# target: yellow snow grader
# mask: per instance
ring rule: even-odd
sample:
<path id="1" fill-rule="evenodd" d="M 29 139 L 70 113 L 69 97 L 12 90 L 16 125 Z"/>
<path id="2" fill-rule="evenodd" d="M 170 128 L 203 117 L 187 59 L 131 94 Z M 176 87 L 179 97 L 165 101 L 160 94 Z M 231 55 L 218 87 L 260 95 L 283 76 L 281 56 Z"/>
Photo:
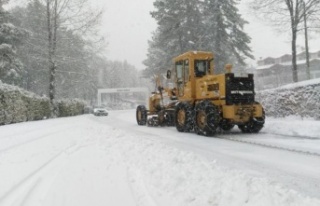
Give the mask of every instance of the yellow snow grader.
<path id="1" fill-rule="evenodd" d="M 194 132 L 200 135 L 210 136 L 216 133 L 217 130 L 230 131 L 236 124 L 243 133 L 258 133 L 263 127 L 265 120 L 264 110 L 261 104 L 255 101 L 254 83 L 253 74 L 249 74 L 238 76 L 232 73 L 232 65 L 228 64 L 225 67 L 225 73 L 221 74 L 215 74 L 213 61 L 215 56 L 210 52 L 198 51 L 190 51 L 178 56 L 173 59 L 174 65 L 173 69 L 167 71 L 167 78 L 173 82 L 173 86 L 163 87 L 158 78 L 157 83 L 157 90 L 153 92 L 149 98 L 148 108 L 144 105 L 139 105 L 136 110 L 136 118 L 138 125 L 161 126 L 175 126 L 179 132 Z"/>

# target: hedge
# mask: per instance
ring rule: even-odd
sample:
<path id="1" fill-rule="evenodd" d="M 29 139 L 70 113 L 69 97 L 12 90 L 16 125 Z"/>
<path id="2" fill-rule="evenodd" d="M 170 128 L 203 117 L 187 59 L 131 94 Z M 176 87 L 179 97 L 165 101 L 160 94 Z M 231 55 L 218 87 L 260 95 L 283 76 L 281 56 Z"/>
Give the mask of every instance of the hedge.
<path id="1" fill-rule="evenodd" d="M 39 120 L 50 118 L 51 111 L 51 107 L 49 98 L 40 96 L 17 87 L 5 84 L 0 81 L 0 125 L 22 122 L 26 121 Z M 85 102 L 78 100 L 69 100 L 65 99 L 63 100 L 59 100 L 54 103 L 56 108 L 58 108 L 57 116 L 60 117 L 72 116 L 82 114 L 85 106 Z"/>
<path id="2" fill-rule="evenodd" d="M 303 117 L 310 117 L 315 119 L 320 120 L 320 79 L 317 79 L 298 83 L 276 89 L 257 92 L 256 99 L 264 106 L 265 110 L 267 116 L 279 117 L 283 117 L 293 115 Z"/>

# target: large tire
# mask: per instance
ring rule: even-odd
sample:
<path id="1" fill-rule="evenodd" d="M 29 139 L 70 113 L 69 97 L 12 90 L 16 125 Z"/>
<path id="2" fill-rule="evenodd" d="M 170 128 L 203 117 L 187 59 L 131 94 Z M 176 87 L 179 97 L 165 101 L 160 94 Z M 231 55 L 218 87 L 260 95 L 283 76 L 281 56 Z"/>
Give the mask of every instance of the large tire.
<path id="1" fill-rule="evenodd" d="M 219 124 L 219 127 L 224 131 L 229 131 L 233 128 L 234 128 L 235 125 L 229 122 L 230 121 L 226 119 L 222 119 Z"/>
<path id="2" fill-rule="evenodd" d="M 175 113 L 175 123 L 176 127 L 179 132 L 189 132 L 193 130 L 193 111 L 192 107 L 189 103 L 185 102 L 181 102 L 176 106 Z"/>
<path id="3" fill-rule="evenodd" d="M 139 105 L 136 110 L 136 116 L 137 124 L 140 125 L 146 125 L 147 121 L 147 111 L 145 106 L 143 105 Z"/>
<path id="4" fill-rule="evenodd" d="M 239 129 L 244 133 L 257 133 L 263 128 L 265 121 L 265 113 L 263 108 L 263 113 L 262 117 L 258 118 L 251 118 L 250 121 L 245 124 L 241 125 L 238 125 Z"/>
<path id="5" fill-rule="evenodd" d="M 160 110 L 162 111 L 158 112 L 157 117 L 157 121 L 159 126 L 165 126 L 166 122 L 165 115 L 165 111 L 164 110 Z"/>
<path id="6" fill-rule="evenodd" d="M 166 125 L 169 126 L 175 126 L 175 115 L 173 110 L 173 112 L 171 111 L 169 112 L 167 112 L 165 116 Z"/>
<path id="7" fill-rule="evenodd" d="M 205 100 L 197 104 L 195 108 L 194 123 L 194 129 L 197 134 L 201 135 L 210 136 L 214 134 L 215 134 L 217 127 L 218 129 L 220 118 L 219 111 L 218 107 L 214 105 L 209 101 Z"/>

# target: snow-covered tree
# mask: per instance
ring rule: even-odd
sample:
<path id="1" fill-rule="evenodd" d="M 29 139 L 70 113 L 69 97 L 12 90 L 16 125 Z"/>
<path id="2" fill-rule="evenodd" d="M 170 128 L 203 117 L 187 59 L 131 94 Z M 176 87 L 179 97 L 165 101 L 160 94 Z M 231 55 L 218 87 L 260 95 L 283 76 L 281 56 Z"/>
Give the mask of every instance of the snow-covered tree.
<path id="1" fill-rule="evenodd" d="M 9 2 L 8 0 L 6 1 L 0 0 L 0 80 L 6 83 L 16 85 L 22 85 L 23 66 L 17 55 L 17 48 L 21 43 L 23 38 L 26 38 L 28 33 L 24 30 L 13 25 L 10 21 L 10 15 L 3 7 L 4 4 Z"/>
<path id="2" fill-rule="evenodd" d="M 147 67 L 145 74 L 147 76 L 151 76 L 160 72 L 166 70 L 170 67 L 172 57 L 189 50 L 202 49 L 198 47 L 203 43 L 199 39 L 201 20 L 200 15 L 199 6 L 195 0 L 190 1 L 186 0 L 156 0 L 154 3 L 155 11 L 151 12 L 151 16 L 158 22 L 158 28 L 154 33 L 151 41 L 149 41 L 148 59 L 143 62 Z"/>
<path id="3" fill-rule="evenodd" d="M 40 95 L 47 95 L 48 97 L 49 91 L 48 84 L 49 80 L 48 63 L 48 54 L 47 50 L 48 46 L 47 35 L 45 6 L 41 4 L 38 0 L 30 2 L 26 7 L 18 7 L 12 9 L 12 15 L 14 18 L 14 22 L 19 26 L 29 31 L 30 33 L 30 37 L 24 41 L 24 45 L 18 52 L 18 54 L 25 67 L 26 72 L 23 77 L 26 84 L 22 86 L 27 90 L 34 92 Z"/>
<path id="4" fill-rule="evenodd" d="M 95 62 L 94 60 L 94 67 L 96 68 L 97 86 L 99 88 L 122 88 L 137 87 L 140 85 L 139 78 L 139 73 L 135 67 L 127 62 L 128 61 L 114 61 L 106 60 L 106 58 L 97 57 Z"/>
<path id="5" fill-rule="evenodd" d="M 81 98 L 90 100 L 96 87 L 94 78 L 95 72 L 91 62 L 95 61 L 97 55 L 99 55 L 99 49 L 92 40 L 93 37 L 98 37 L 98 35 L 90 35 L 90 39 L 85 36 L 86 32 L 81 29 L 92 29 L 97 22 L 94 22 L 90 25 L 79 28 L 80 23 L 70 27 L 68 21 L 75 20 L 62 15 L 61 10 L 57 18 L 57 24 L 56 31 L 51 29 L 51 35 L 48 26 L 48 14 L 46 2 L 42 0 L 31 0 L 26 7 L 16 8 L 12 10 L 17 23 L 28 30 L 32 33 L 31 37 L 25 42 L 25 46 L 20 53 L 22 60 L 25 64 L 28 72 L 26 76 L 28 83 L 25 88 L 40 94 L 44 94 L 49 95 L 49 78 L 54 76 L 54 83 L 50 86 L 55 98 Z M 54 71 L 52 74 L 52 64 L 54 60 Z M 103 42 L 99 41 L 100 46 L 104 46 Z M 57 36 L 53 39 L 53 31 Z M 76 6 L 78 2 L 73 2 Z M 97 16 L 92 15 L 92 18 Z M 49 21 L 52 22 L 52 17 Z M 51 37 L 50 41 L 47 39 Z M 49 53 L 49 46 L 51 49 Z"/>
<path id="6" fill-rule="evenodd" d="M 157 21 L 158 27 L 149 43 L 147 58 L 144 62 L 147 68 L 144 72 L 144 76 L 151 76 L 168 69 L 170 66 L 171 59 L 175 56 L 190 50 L 207 50 L 216 53 L 217 68 L 221 71 L 225 63 L 244 64 L 244 59 L 248 57 L 253 58 L 249 45 L 250 39 L 247 34 L 243 32 L 243 27 L 246 22 L 240 15 L 236 7 L 236 2 L 233 0 L 222 1 L 218 0 L 207 0 L 203 1 L 191 0 L 156 0 L 154 4 L 155 11 L 151 12 L 152 17 Z"/>
<path id="7" fill-rule="evenodd" d="M 32 14 L 37 17 L 28 16 L 31 18 L 36 18 L 40 25 L 34 24 L 33 28 L 36 34 L 36 30 L 34 27 L 38 26 L 41 31 L 38 37 L 47 42 L 40 46 L 45 49 L 40 58 L 45 57 L 47 69 L 47 74 L 49 77 L 49 82 L 47 82 L 49 95 L 52 105 L 56 97 L 57 91 L 58 69 L 66 74 L 71 71 L 62 71 L 62 70 L 66 69 L 59 64 L 61 59 L 68 60 L 72 59 L 73 62 L 77 62 L 75 57 L 70 58 L 67 56 L 58 56 L 64 53 L 62 51 L 68 46 L 74 46 L 74 48 L 79 46 L 77 43 L 80 43 L 80 49 L 79 50 L 84 48 L 77 36 L 78 35 L 84 36 L 94 29 L 95 29 L 98 24 L 102 12 L 98 10 L 93 10 L 89 1 L 90 0 L 30 0 L 28 8 L 34 11 L 38 10 L 40 11 Z M 76 57 L 81 61 L 83 57 L 82 53 Z M 67 34 L 68 32 L 72 34 L 74 38 L 70 38 L 70 34 Z M 82 71 L 77 71 L 78 74 L 83 73 Z M 62 39 L 66 37 L 70 39 Z M 76 43 L 72 41 L 75 39 Z M 76 66 L 73 68 L 80 68 Z M 34 23 L 32 20 L 30 23 Z M 63 44 L 67 42 L 67 45 Z M 53 116 L 55 112 L 53 111 Z"/>
<path id="8" fill-rule="evenodd" d="M 215 64 L 216 72 L 219 73 L 223 72 L 224 66 L 227 63 L 232 63 L 236 65 L 245 65 L 245 58 L 253 58 L 249 45 L 250 41 L 250 37 L 244 32 L 244 26 L 247 22 L 242 18 L 237 7 L 236 8 L 237 2 L 234 0 L 205 0 L 203 5 L 204 23 L 205 29 L 202 30 L 206 31 L 202 34 L 207 43 L 207 49 L 214 52 L 215 56 Z"/>

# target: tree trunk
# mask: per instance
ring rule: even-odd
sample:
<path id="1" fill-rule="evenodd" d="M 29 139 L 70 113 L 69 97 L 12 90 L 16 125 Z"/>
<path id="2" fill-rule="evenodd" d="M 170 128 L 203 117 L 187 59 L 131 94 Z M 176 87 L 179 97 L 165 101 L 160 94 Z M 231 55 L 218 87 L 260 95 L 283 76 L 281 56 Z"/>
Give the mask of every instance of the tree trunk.
<path id="1" fill-rule="evenodd" d="M 47 19 L 48 39 L 48 54 L 50 78 L 49 79 L 49 96 L 52 110 L 51 114 L 53 117 L 57 116 L 57 110 L 54 103 L 56 92 L 56 69 L 55 56 L 57 36 L 57 0 L 54 1 L 54 7 L 53 16 L 52 16 L 50 8 L 50 2 L 51 1 L 47 0 Z M 53 22 L 52 24 L 51 18 L 52 18 Z"/>
<path id="2" fill-rule="evenodd" d="M 292 31 L 292 68 L 293 82 L 298 82 L 298 70 L 296 56 L 297 52 L 296 51 L 296 43 L 297 35 L 297 31 L 293 26 Z"/>
<path id="3" fill-rule="evenodd" d="M 56 85 L 55 87 L 56 80 L 55 75 L 56 77 L 56 68 L 54 63 L 52 62 L 50 62 L 49 71 L 50 69 L 50 78 L 49 93 L 50 101 L 52 106 L 54 106 L 54 102 L 56 90 Z"/>
<path id="4" fill-rule="evenodd" d="M 298 82 L 298 70 L 296 56 L 297 53 L 296 50 L 297 30 L 298 22 L 299 24 L 298 17 L 299 19 L 298 15 L 299 1 L 296 1 L 295 8 L 294 10 L 294 2 L 291 0 L 285 0 L 286 3 L 290 14 L 291 23 L 292 39 L 291 45 L 292 47 L 292 70 L 293 82 Z"/>
<path id="5" fill-rule="evenodd" d="M 220 8 L 220 4 L 218 2 L 217 7 L 217 9 L 219 14 L 217 16 L 216 23 L 219 29 L 217 29 L 214 31 L 215 35 L 214 39 L 215 43 L 214 49 L 215 51 L 215 74 L 223 73 L 224 70 L 223 63 L 221 60 L 221 58 L 223 54 L 221 46 L 221 39 L 222 41 L 221 31 L 222 31 L 224 26 L 223 25 Z M 226 36 L 225 38 L 227 38 Z"/>
<path id="6" fill-rule="evenodd" d="M 308 36 L 307 20 L 306 13 L 306 6 L 304 0 L 303 2 L 304 11 L 303 13 L 304 19 L 304 23 L 305 39 L 305 44 L 306 60 L 306 65 L 307 69 L 306 67 L 307 79 L 309 80 L 311 79 L 310 72 L 310 68 L 309 53 Z"/>

